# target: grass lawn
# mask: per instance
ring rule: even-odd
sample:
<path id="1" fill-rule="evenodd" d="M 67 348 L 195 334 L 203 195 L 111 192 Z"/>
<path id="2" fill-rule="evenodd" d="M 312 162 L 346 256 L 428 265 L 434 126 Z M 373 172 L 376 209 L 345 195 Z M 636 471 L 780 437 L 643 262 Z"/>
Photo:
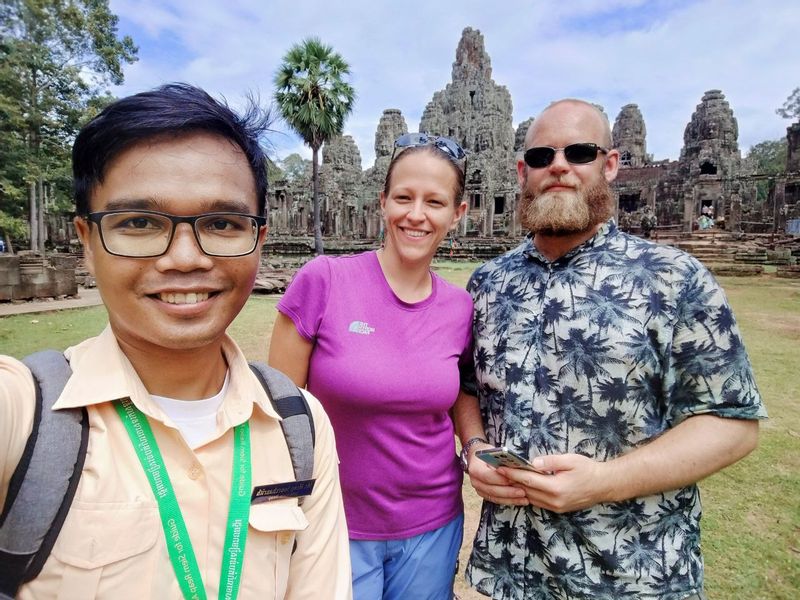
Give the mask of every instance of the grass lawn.
<path id="1" fill-rule="evenodd" d="M 762 424 L 759 448 L 746 459 L 700 483 L 704 509 L 703 522 L 703 546 L 706 563 L 706 589 L 710 600 L 745 598 L 756 600 L 795 599 L 800 589 L 800 282 L 764 276 L 756 278 L 719 278 L 733 307 L 755 370 L 757 382 L 771 417 Z M 0 352 L 19 357 L 41 348 L 64 348 L 100 331 L 105 323 L 105 310 L 101 307 L 0 318 Z M 230 330 L 250 358 L 265 360 L 277 301 L 276 296 L 252 296 Z M 464 491 L 467 514 L 461 564 L 465 565 L 478 517 L 480 503 L 467 482 Z M 475 264 L 441 262 L 435 266 L 445 278 L 464 286 Z M 460 573 L 456 590 L 463 600 L 486 598 L 467 590 Z"/>

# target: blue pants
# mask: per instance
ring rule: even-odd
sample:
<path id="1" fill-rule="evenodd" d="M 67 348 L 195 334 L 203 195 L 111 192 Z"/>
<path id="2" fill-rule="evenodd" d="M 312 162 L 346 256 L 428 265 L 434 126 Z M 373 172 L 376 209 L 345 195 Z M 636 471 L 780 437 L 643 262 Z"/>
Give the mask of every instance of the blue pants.
<path id="1" fill-rule="evenodd" d="M 406 539 L 382 541 L 350 540 L 350 548 L 353 576 L 353 600 L 452 600 L 452 591 L 457 565 L 458 554 L 462 541 L 464 516 L 460 515 L 449 523 L 437 529 Z"/>

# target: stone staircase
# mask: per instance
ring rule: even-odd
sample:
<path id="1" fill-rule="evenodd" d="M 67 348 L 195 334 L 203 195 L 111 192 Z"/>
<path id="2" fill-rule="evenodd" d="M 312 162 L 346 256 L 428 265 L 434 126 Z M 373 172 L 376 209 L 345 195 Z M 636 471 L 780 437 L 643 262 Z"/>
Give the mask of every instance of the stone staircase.
<path id="1" fill-rule="evenodd" d="M 776 276 L 781 278 L 796 279 L 800 279 L 800 265 L 791 265 L 787 266 L 778 266 L 776 272 Z"/>
<path id="2" fill-rule="evenodd" d="M 738 239 L 734 236 L 716 231 L 702 231 L 693 233 L 691 237 L 676 241 L 673 245 L 693 255 L 699 260 L 713 273 L 720 276 L 747 276 L 758 275 L 764 272 L 764 266 L 767 262 L 766 250 L 753 242 Z"/>
<path id="3" fill-rule="evenodd" d="M 778 267 L 777 276 L 795 278 L 800 270 L 800 241 L 789 239 L 776 239 L 771 235 L 750 236 L 746 238 L 728 233 L 716 231 L 693 232 L 692 237 L 677 239 L 671 242 L 665 241 L 695 256 L 716 275 L 735 276 L 745 276 L 763 273 L 766 265 Z"/>

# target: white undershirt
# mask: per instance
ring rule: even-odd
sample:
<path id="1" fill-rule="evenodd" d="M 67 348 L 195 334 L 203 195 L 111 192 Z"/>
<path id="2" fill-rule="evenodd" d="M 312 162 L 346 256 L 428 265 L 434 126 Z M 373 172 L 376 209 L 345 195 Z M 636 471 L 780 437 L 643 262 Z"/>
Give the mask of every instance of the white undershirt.
<path id="1" fill-rule="evenodd" d="M 195 400 L 179 400 L 162 396 L 151 395 L 152 399 L 175 424 L 189 446 L 193 449 L 197 448 L 210 438 L 216 430 L 216 415 L 221 406 L 228 387 L 230 373 L 226 372 L 225 380 L 220 391 L 210 398 Z"/>

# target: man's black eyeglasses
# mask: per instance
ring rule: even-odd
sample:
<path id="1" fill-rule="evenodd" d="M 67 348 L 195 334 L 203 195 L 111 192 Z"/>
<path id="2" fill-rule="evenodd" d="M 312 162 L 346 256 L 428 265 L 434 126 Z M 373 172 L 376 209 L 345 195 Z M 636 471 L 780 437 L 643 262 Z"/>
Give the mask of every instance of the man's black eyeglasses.
<path id="1" fill-rule="evenodd" d="M 596 159 L 599 151 L 607 155 L 610 150 L 593 143 L 574 143 L 562 148 L 555 148 L 547 146 L 540 146 L 532 147 L 525 151 L 524 156 L 525 163 L 531 168 L 544 168 L 550 165 L 553 161 L 558 151 L 563 150 L 565 158 L 570 164 L 585 164 L 593 162 Z"/>
<path id="2" fill-rule="evenodd" d="M 195 238 L 200 248 L 206 255 L 218 257 L 238 257 L 248 255 L 256 249 L 260 228 L 266 225 L 266 217 L 230 212 L 219 212 L 188 216 L 180 216 L 148 210 L 114 210 L 89 213 L 86 220 L 98 224 L 101 241 L 107 253 L 117 256 L 135 258 L 152 258 L 166 254 L 174 237 L 176 226 L 181 223 L 187 223 L 192 227 Z"/>
<path id="3" fill-rule="evenodd" d="M 466 158 L 466 154 L 462 147 L 452 139 L 440 136 L 431 135 L 424 133 L 408 133 L 399 137 L 395 140 L 392 160 L 399 149 L 404 149 L 410 147 L 414 147 L 432 145 L 442 151 L 453 159 L 458 161 Z"/>

